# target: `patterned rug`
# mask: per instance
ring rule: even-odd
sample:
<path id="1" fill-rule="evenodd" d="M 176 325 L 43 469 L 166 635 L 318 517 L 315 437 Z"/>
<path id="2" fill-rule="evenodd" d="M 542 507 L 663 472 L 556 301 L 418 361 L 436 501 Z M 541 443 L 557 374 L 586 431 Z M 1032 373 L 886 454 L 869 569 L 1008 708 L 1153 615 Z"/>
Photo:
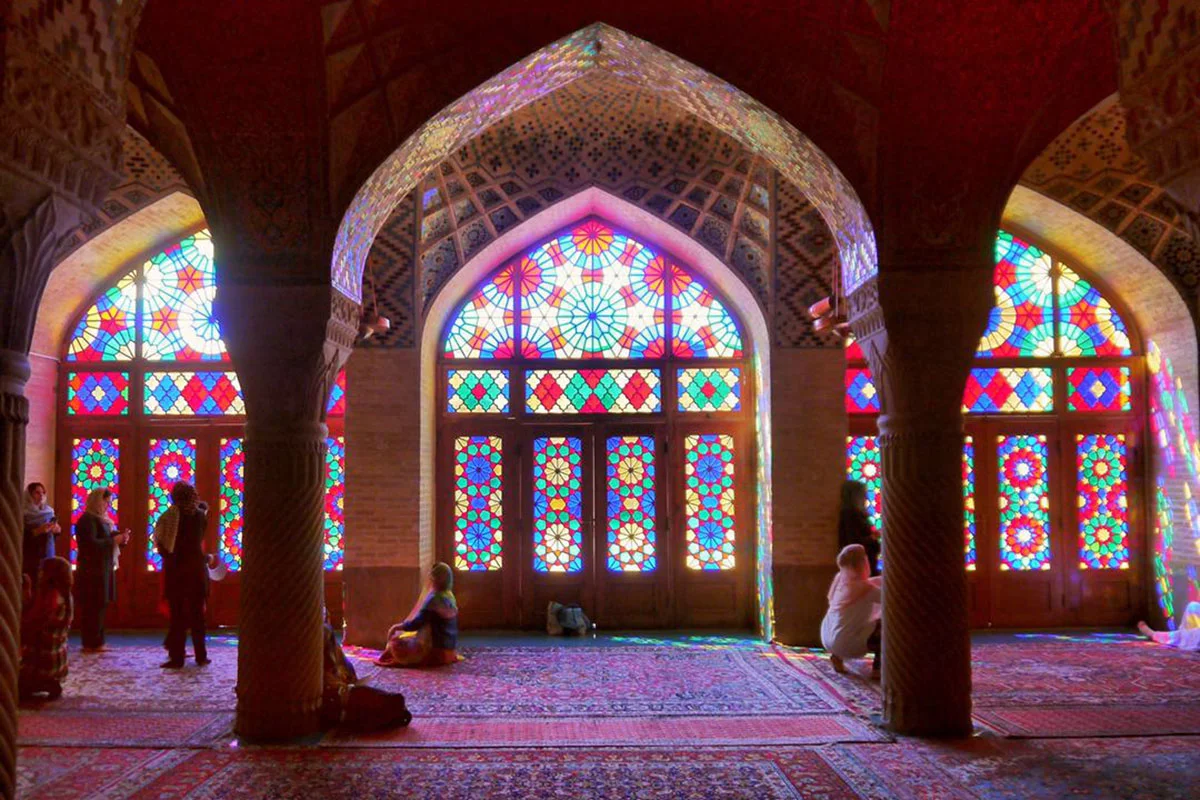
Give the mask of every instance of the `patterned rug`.
<path id="1" fill-rule="evenodd" d="M 1200 795 L 1200 739 L 1181 737 L 1113 739 L 1082 739 L 1010 740 L 979 736 L 965 741 L 949 743 L 903 739 L 888 745 L 847 745 L 831 748 L 842 760 L 830 759 L 851 775 L 862 769 L 873 774 L 888 796 L 910 800 L 957 800 L 961 798 L 1013 798 L 1021 800 L 1068 797 L 1074 800 L 1112 800 L 1116 798 L 1154 800 L 1190 800 Z"/>
<path id="2" fill-rule="evenodd" d="M 397 755 L 383 750 L 211 750 L 191 751 L 101 750 L 85 751 L 27 747 L 22 751 L 19 772 L 21 797 L 32 798 L 99 796 L 173 798 L 359 798 L 363 797 L 460 798 L 734 798 L 847 800 L 890 796 L 877 776 L 857 762 L 838 753 L 802 749 L 600 750 L 448 751 L 426 750 Z"/>
<path id="3" fill-rule="evenodd" d="M 1015 634 L 1012 641 L 978 641 L 972 649 L 974 717 L 978 723 L 999 734 L 1013 738 L 1129 736 L 1200 734 L 1200 656 L 1155 645 L 1131 634 Z M 879 684 L 868 679 L 866 661 L 850 663 L 850 675 L 835 674 L 823 649 L 777 648 L 785 659 L 816 674 L 829 691 L 860 717 L 881 712 Z"/>
<path id="4" fill-rule="evenodd" d="M 371 664 L 372 651 L 350 651 L 363 682 L 405 694 L 415 718 L 412 727 L 374 736 L 331 734 L 323 743 L 331 747 L 420 748 L 531 746 L 739 745 L 756 744 L 779 746 L 887 740 L 880 730 L 852 713 L 841 695 L 812 664 L 793 662 L 776 648 L 744 643 L 724 646 L 480 647 L 466 649 L 464 662 L 434 670 L 387 670 Z M 84 656 L 73 653 L 62 700 L 30 705 L 22 710 L 19 733 L 23 745 L 186 747 L 231 742 L 237 652 L 231 641 L 209 648 L 213 663 L 202 669 L 190 663 L 179 671 L 158 669 L 162 649 L 147 644 L 116 646 L 104 653 Z"/>

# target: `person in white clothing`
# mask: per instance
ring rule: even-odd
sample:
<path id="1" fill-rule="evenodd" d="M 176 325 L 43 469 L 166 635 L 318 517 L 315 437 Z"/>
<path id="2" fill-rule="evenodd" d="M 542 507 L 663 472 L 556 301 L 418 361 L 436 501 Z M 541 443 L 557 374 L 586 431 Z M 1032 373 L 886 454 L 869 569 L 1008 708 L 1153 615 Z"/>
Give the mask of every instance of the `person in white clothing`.
<path id="1" fill-rule="evenodd" d="M 1137 626 L 1140 633 L 1154 642 L 1182 650 L 1195 652 L 1200 650 L 1200 602 L 1192 601 L 1185 610 L 1181 627 L 1174 631 L 1156 631 L 1152 629 L 1143 621 L 1139 621 Z"/>
<path id="2" fill-rule="evenodd" d="M 882 594 L 880 577 L 870 578 L 870 566 L 867 554 L 862 545 L 852 544 L 842 549 L 837 558 L 839 570 L 830 587 L 828 594 L 829 608 L 821 624 L 821 643 L 830 654 L 831 663 L 837 672 L 845 673 L 845 660 L 864 657 L 868 653 L 873 653 L 872 678 L 878 678 L 880 671 L 880 623 Z"/>

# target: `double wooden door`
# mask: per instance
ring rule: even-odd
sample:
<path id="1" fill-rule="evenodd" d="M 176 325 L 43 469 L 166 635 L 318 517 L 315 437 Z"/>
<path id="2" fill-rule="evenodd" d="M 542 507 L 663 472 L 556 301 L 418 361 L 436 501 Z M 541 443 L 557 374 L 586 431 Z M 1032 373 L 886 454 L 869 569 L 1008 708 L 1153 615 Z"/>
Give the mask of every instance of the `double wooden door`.
<path id="1" fill-rule="evenodd" d="M 974 527 L 974 564 L 968 566 L 969 599 L 973 627 L 1038 627 L 1128 624 L 1144 604 L 1141 595 L 1144 532 L 1142 442 L 1130 420 L 1080 419 L 973 420 L 967 424 L 968 440 L 964 461 L 964 484 L 967 497 L 967 528 Z"/>
<path id="2" fill-rule="evenodd" d="M 442 497 L 438 556 L 456 568 L 456 588 L 463 627 L 543 627 L 549 603 L 578 603 L 599 626 L 607 630 L 679 627 L 747 627 L 751 624 L 750 581 L 754 569 L 746 440 L 739 426 L 718 424 L 679 425 L 592 421 L 580 423 L 497 426 L 457 425 L 444 430 L 440 476 L 454 493 L 455 470 L 472 468 L 461 455 L 476 440 L 496 459 L 500 542 L 486 568 L 464 569 L 462 516 L 466 504 L 480 499 L 462 494 Z M 720 464 L 727 472 L 697 492 L 697 468 Z M 719 496 L 709 489 L 725 481 Z"/>

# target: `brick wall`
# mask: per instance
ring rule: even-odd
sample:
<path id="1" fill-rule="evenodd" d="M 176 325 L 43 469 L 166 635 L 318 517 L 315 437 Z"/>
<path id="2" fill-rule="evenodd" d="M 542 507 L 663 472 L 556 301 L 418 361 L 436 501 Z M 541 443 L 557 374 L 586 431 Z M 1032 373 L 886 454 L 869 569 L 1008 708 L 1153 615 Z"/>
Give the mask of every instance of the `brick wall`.
<path id="1" fill-rule="evenodd" d="M 54 497 L 56 426 L 56 391 L 58 376 L 58 362 L 54 359 L 36 355 L 30 355 L 31 377 L 25 388 L 26 396 L 29 400 L 30 419 L 26 435 L 26 464 L 25 483 L 38 481 L 46 485 L 50 498 Z"/>

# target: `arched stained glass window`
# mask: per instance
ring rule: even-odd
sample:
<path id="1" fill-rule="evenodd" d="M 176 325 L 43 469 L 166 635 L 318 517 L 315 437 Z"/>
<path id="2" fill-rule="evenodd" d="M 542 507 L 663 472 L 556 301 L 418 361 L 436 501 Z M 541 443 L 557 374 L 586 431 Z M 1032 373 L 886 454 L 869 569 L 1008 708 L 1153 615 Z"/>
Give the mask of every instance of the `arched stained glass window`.
<path id="1" fill-rule="evenodd" d="M 963 399 L 968 435 L 963 459 L 965 559 L 968 571 L 981 567 L 1009 572 L 1048 571 L 1060 567 L 1083 570 L 1129 570 L 1131 566 L 1127 439 L 1137 403 L 1138 346 L 1121 314 L 1096 283 L 1034 245 L 1002 231 L 996 239 L 995 304 L 978 347 L 976 364 L 968 376 Z M 862 348 L 851 340 L 846 348 L 845 403 L 852 422 L 847 451 L 847 475 L 867 483 L 873 520 L 879 522 L 880 461 L 874 434 L 879 401 Z M 976 495 L 976 473 L 981 464 L 997 494 L 985 500 Z M 979 508 L 984 501 L 989 504 L 987 530 L 980 530 Z M 1066 553 L 1053 550 L 1052 541 L 1070 541 Z M 1072 486 L 1074 496 L 1057 494 L 1056 486 Z M 1060 535 L 1051 529 L 1060 519 L 1069 529 Z M 979 536 L 988 536 L 988 551 L 979 547 Z M 1067 507 L 1060 513 L 1051 506 L 1061 502 Z"/>
<path id="2" fill-rule="evenodd" d="M 722 301 L 691 271 L 601 221 L 593 219 L 582 223 L 499 269 L 465 300 L 449 325 L 444 339 L 444 355 L 451 359 L 505 359 L 513 357 L 519 341 L 520 357 L 531 360 L 611 359 L 708 358 L 742 359 L 745 353 L 741 331 Z"/>
<path id="3" fill-rule="evenodd" d="M 594 216 L 572 225 L 497 267 L 463 298 L 443 330 L 440 384 L 443 423 L 450 429 L 441 436 L 445 482 L 455 488 L 442 513 L 446 555 L 457 571 L 493 573 L 516 566 L 529 571 L 530 579 L 592 575 L 592 556 L 602 574 L 658 578 L 668 560 L 690 574 L 723 574 L 753 562 L 739 538 L 739 502 L 753 495 L 735 486 L 742 479 L 752 373 L 743 331 L 718 291 L 702 275 L 651 244 Z M 664 531 L 668 481 L 678 481 L 683 507 L 674 531 Z M 521 526 L 517 544 L 504 532 Z"/>
<path id="4" fill-rule="evenodd" d="M 78 518 L 86 492 L 103 485 L 147 497 L 144 509 L 122 504 L 122 522 L 135 532 L 134 546 L 121 564 L 139 560 L 150 573 L 161 568 L 161 560 L 148 542 L 155 522 L 169 504 L 169 488 L 178 480 L 192 481 L 211 506 L 209 532 L 212 549 L 232 572 L 241 569 L 244 501 L 244 399 L 213 311 L 216 282 L 213 242 L 207 230 L 201 230 L 170 246 L 120 277 L 83 312 L 66 346 L 62 370 L 65 437 L 73 442 L 64 482 L 71 496 L 71 524 Z M 328 440 L 324 560 L 327 571 L 341 570 L 344 547 L 344 481 L 346 452 L 342 424 L 347 398 L 344 372 L 339 375 L 326 406 L 331 434 Z"/>

